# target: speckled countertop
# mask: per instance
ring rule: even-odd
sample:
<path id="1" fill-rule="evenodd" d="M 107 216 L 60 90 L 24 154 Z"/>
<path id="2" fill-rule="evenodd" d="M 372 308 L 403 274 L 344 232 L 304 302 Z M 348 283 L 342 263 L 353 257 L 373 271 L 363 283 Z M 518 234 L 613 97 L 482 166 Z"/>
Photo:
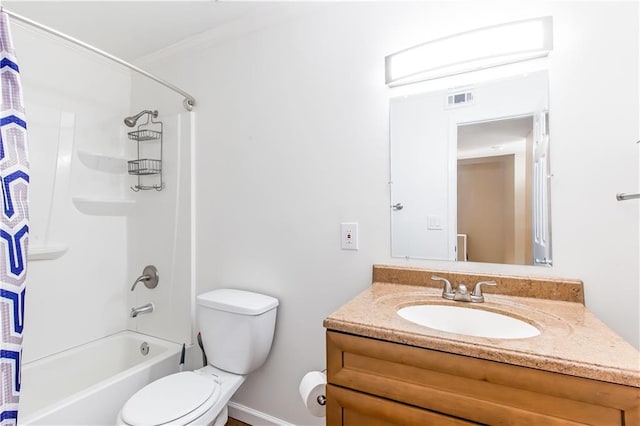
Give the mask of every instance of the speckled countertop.
<path id="1" fill-rule="evenodd" d="M 328 329 L 404 344 L 586 378 L 636 387 L 640 387 L 640 352 L 615 333 L 583 306 L 582 282 L 574 280 L 554 280 L 501 276 L 493 276 L 381 266 L 374 267 L 374 284 L 325 319 L 324 326 Z M 542 331 L 539 336 L 521 339 L 500 339 L 466 336 L 439 331 L 415 324 L 400 317 L 396 312 L 401 307 L 424 303 L 452 305 L 483 309 L 507 314 L 530 323 Z M 441 284 L 431 281 L 432 274 L 449 278 L 454 286 L 463 281 L 471 288 L 479 279 L 495 279 L 499 286 L 487 288 L 483 305 L 450 301 L 441 298 Z M 519 286 L 527 289 L 538 286 L 543 297 L 517 296 Z M 509 295 L 499 294 L 501 290 Z"/>

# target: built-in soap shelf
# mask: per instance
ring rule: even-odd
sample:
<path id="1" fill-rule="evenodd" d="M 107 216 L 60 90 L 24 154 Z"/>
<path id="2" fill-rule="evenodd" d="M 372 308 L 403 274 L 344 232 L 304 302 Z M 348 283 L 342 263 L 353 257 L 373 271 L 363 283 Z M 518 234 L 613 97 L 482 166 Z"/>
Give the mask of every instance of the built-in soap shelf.
<path id="1" fill-rule="evenodd" d="M 68 245 L 49 245 L 45 246 L 36 247 L 29 246 L 28 251 L 28 261 L 53 260 L 59 258 L 66 253 L 68 249 Z"/>
<path id="2" fill-rule="evenodd" d="M 80 197 L 72 197 L 73 204 L 80 212 L 88 215 L 103 216 L 124 216 L 130 213 L 135 204 L 135 200 L 125 199 L 110 199 L 102 198 Z"/>
<path id="3" fill-rule="evenodd" d="M 78 196 L 72 197 L 72 201 L 76 208 L 83 214 L 97 216 L 124 216 L 128 214 L 135 204 L 135 200 L 120 198 L 113 198 L 89 196 Z M 111 174 L 127 174 L 127 158 L 91 152 L 78 149 L 77 154 L 80 161 L 83 165 L 90 169 Z"/>
<path id="4" fill-rule="evenodd" d="M 127 173 L 127 160 L 125 157 L 121 157 L 89 152 L 88 151 L 78 150 L 77 153 L 81 163 L 90 169 L 115 174 L 123 174 Z"/>

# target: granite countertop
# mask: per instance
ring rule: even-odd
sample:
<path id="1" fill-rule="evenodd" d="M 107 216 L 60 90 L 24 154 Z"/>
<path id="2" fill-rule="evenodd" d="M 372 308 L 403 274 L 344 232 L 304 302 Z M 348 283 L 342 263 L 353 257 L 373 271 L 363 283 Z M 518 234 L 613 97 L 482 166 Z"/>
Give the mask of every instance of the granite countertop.
<path id="1" fill-rule="evenodd" d="M 371 286 L 325 319 L 324 326 L 328 329 L 387 341 L 570 375 L 640 388 L 640 352 L 615 333 L 584 307 L 582 292 L 575 289 L 576 282 L 550 282 L 555 288 L 543 298 L 515 296 L 515 289 L 524 279 L 517 277 L 481 277 L 497 279 L 499 285 L 485 292 L 485 303 L 477 304 L 449 301 L 441 297 L 442 289 L 418 281 L 429 279 L 434 274 L 447 277 L 448 273 L 441 271 L 424 271 L 416 269 L 375 266 L 374 281 Z M 401 307 L 423 303 L 461 306 L 505 313 L 530 323 L 542 331 L 539 336 L 521 339 L 501 339 L 466 336 L 440 331 L 415 324 L 400 317 L 396 312 Z M 498 294 L 502 286 L 510 295 Z M 417 280 L 407 279 L 407 273 L 412 274 Z M 460 273 L 451 273 L 460 278 Z"/>

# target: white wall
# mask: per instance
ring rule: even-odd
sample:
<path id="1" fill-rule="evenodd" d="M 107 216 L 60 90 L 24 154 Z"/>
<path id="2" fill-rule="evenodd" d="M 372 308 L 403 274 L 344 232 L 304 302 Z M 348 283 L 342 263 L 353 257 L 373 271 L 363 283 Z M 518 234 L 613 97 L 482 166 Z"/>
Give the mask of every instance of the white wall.
<path id="1" fill-rule="evenodd" d="M 101 337 L 126 328 L 127 312 L 123 290 L 126 280 L 126 219 L 122 216 L 92 216 L 79 213 L 70 199 L 77 196 L 121 197 L 126 184 L 124 175 L 107 173 L 90 168 L 79 161 L 78 151 L 122 157 L 125 153 L 124 138 L 120 125 L 124 112 L 129 110 L 130 88 L 130 74 L 109 62 L 42 33 L 12 22 L 13 36 L 21 72 L 26 109 L 31 162 L 30 211 L 31 216 L 29 250 L 34 253 L 39 249 L 67 246 L 67 253 L 55 260 L 28 261 L 24 342 L 24 362 L 30 361 Z"/>
<path id="2" fill-rule="evenodd" d="M 424 3 L 332 3 L 267 29 L 224 41 L 186 45 L 146 63 L 147 67 L 194 94 L 198 100 L 196 145 L 197 293 L 226 285 L 253 290 L 279 297 L 281 303 L 273 349 L 265 366 L 250 377 L 233 399 L 238 402 L 296 424 L 323 424 L 306 413 L 297 394 L 298 381 L 307 370 L 323 368 L 325 362 L 323 318 L 370 284 L 372 263 L 382 263 L 544 276 L 576 277 L 584 280 L 588 308 L 631 343 L 639 346 L 639 291 L 638 202 L 615 202 L 614 193 L 638 191 L 638 29 L 638 5 L 633 3 L 490 3 Z M 390 257 L 388 172 L 388 99 L 401 93 L 384 87 L 384 56 L 419 42 L 485 25 L 550 14 L 554 16 L 555 50 L 542 65 L 549 68 L 551 113 L 552 163 L 555 173 L 552 192 L 555 263 L 553 268 L 396 260 Z M 339 222 L 359 221 L 360 251 L 352 252 L 339 249 Z"/>

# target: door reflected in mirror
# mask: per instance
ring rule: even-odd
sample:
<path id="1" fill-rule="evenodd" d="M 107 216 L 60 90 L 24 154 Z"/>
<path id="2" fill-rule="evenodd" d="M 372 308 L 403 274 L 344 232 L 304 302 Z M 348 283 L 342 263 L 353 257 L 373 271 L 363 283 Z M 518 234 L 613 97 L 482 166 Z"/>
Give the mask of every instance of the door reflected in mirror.
<path id="1" fill-rule="evenodd" d="M 390 99 L 391 207 L 392 256 L 399 257 L 530 265 L 551 265 L 551 244 L 549 190 L 548 81 L 546 71 L 460 88 Z M 403 205 L 402 210 L 393 206 Z"/>
<path id="2" fill-rule="evenodd" d="M 531 204 L 532 190 L 533 116 L 522 117 L 471 124 L 458 125 L 457 176 L 457 206 L 458 260 L 480 262 L 516 264 L 532 264 L 532 213 Z"/>

